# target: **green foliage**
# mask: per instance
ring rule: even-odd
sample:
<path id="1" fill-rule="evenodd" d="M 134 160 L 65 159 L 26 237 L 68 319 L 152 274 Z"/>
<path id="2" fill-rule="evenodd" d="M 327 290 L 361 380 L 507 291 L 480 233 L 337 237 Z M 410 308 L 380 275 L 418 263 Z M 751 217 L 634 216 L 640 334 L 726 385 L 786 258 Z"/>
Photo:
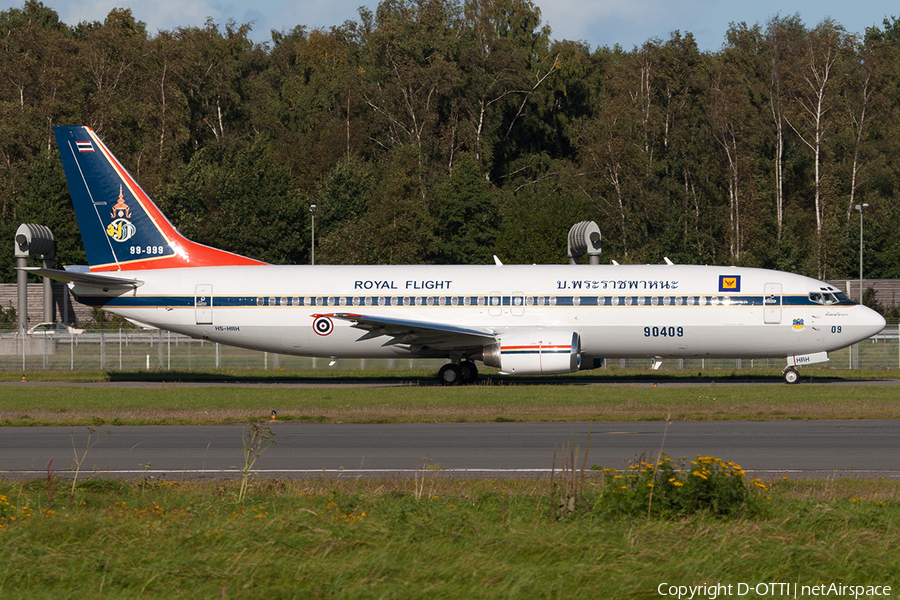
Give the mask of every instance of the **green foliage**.
<path id="1" fill-rule="evenodd" d="M 161 191 L 158 200 L 162 209 L 184 235 L 199 242 L 276 264 L 298 264 L 306 261 L 308 232 L 307 207 L 298 201 L 286 172 L 268 158 L 268 144 L 260 137 L 251 144 L 224 143 L 206 148 L 194 155 L 190 163 L 177 172 L 173 182 Z"/>
<path id="2" fill-rule="evenodd" d="M 473 156 L 467 152 L 458 157 L 454 171 L 435 187 L 430 199 L 431 213 L 434 220 L 438 245 L 436 262 L 444 264 L 490 264 L 495 251 L 500 219 L 497 195 L 491 189 Z"/>
<path id="3" fill-rule="evenodd" d="M 31 0 L 0 15 L 0 239 L 8 239 L 19 223 L 33 221 L 50 227 L 58 242 L 58 263 L 82 263 L 84 256 L 51 133 L 54 125 L 83 123 L 92 127 L 184 233 L 198 241 L 274 263 L 309 262 L 309 204 L 318 204 L 317 248 L 324 263 L 487 263 L 496 252 L 506 262 L 565 262 L 565 233 L 577 220 L 597 220 L 603 233 L 605 256 L 623 263 L 658 262 L 665 255 L 679 263 L 731 264 L 782 269 L 839 280 L 857 275 L 858 227 L 851 210 L 854 203 L 870 203 L 865 228 L 865 275 L 879 278 L 900 277 L 900 236 L 894 156 L 900 152 L 900 21 L 892 16 L 860 38 L 829 19 L 810 28 L 796 15 L 773 17 L 764 24 L 732 24 L 720 52 L 700 53 L 691 33 L 676 32 L 633 49 L 590 48 L 578 41 L 552 41 L 539 7 L 529 0 L 387 0 L 340 26 L 310 30 L 304 23 L 274 34 L 271 45 L 253 45 L 248 24 L 212 22 L 151 34 L 129 9 L 113 8 L 102 21 L 67 26 L 49 6 Z M 9 246 L 0 243 L 0 281 L 14 278 Z M 814 91 L 802 75 L 820 69 L 826 56 L 831 70 Z M 821 91 L 822 106 L 810 102 Z"/>
<path id="4" fill-rule="evenodd" d="M 745 480 L 745 473 L 738 465 L 709 456 L 697 458 L 686 466 L 684 458 L 676 463 L 663 452 L 657 460 L 641 460 L 624 470 L 608 469 L 592 466 L 592 470 L 602 470 L 604 475 L 604 487 L 593 508 L 595 513 L 613 516 L 657 516 L 686 515 L 704 512 L 717 516 L 729 517 L 753 515 L 758 510 L 757 503 L 758 499 L 752 492 L 753 487 L 764 491 L 768 489 L 759 479 Z"/>
<path id="5" fill-rule="evenodd" d="M 9 327 L 14 327 L 17 323 L 16 309 L 10 303 L 8 308 L 0 307 L 0 326 Z"/>

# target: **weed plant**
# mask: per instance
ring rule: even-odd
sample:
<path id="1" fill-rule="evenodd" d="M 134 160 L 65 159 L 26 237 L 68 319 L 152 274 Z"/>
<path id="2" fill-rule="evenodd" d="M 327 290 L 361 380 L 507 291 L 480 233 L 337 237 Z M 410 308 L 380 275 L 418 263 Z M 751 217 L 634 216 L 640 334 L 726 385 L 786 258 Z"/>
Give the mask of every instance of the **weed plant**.
<path id="1" fill-rule="evenodd" d="M 757 514 L 759 510 L 759 497 L 753 490 L 769 491 L 767 487 L 759 478 L 746 481 L 746 474 L 739 465 L 709 456 L 699 457 L 687 464 L 685 457 L 675 461 L 662 452 L 658 460 L 639 460 L 627 469 L 619 470 L 592 466 L 592 470 L 603 471 L 605 484 L 594 506 L 594 511 L 602 515 L 619 516 L 657 515 L 662 516 L 685 515 L 703 512 L 720 517 Z"/>

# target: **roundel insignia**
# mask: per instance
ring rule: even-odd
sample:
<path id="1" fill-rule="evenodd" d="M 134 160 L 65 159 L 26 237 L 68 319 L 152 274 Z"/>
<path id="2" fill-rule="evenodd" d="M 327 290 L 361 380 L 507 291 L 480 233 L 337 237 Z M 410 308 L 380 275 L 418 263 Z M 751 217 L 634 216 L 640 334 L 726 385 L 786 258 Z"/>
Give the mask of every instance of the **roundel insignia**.
<path id="1" fill-rule="evenodd" d="M 333 330 L 334 325 L 330 318 L 324 316 L 320 316 L 315 319 L 313 323 L 313 327 L 316 333 L 321 336 L 326 336 L 330 334 Z"/>

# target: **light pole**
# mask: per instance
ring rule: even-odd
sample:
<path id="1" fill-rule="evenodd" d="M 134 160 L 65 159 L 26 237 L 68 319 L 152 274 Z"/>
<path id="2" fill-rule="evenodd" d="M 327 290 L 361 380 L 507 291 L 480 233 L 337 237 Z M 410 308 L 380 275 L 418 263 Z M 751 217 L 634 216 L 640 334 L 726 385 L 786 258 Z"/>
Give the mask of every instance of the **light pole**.
<path id="1" fill-rule="evenodd" d="M 315 265 L 315 220 L 316 208 L 317 208 L 315 204 L 310 204 L 309 211 L 311 215 L 311 265 Z"/>
<path id="2" fill-rule="evenodd" d="M 855 209 L 859 212 L 860 220 L 860 235 L 859 258 L 859 303 L 863 305 L 863 211 L 870 206 L 866 203 L 855 205 Z"/>

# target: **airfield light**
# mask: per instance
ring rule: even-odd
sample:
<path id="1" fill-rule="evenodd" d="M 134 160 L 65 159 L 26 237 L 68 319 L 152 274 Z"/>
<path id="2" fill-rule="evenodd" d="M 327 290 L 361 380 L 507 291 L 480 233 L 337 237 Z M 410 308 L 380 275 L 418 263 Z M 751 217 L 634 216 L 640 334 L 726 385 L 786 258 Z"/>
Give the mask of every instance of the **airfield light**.
<path id="1" fill-rule="evenodd" d="M 855 209 L 859 212 L 860 218 L 860 235 L 859 258 L 859 300 L 860 304 L 863 304 L 863 211 L 870 206 L 866 203 L 855 205 Z"/>

